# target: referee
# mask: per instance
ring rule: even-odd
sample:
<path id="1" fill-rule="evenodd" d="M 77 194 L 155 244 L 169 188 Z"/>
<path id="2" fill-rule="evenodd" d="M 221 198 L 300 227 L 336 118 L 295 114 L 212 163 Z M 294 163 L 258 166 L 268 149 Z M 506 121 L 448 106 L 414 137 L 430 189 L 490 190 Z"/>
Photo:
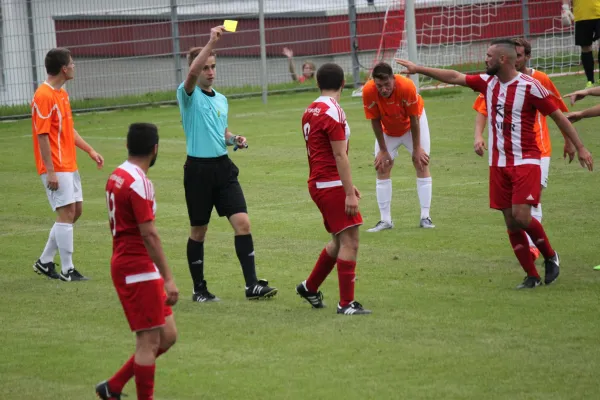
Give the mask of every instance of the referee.
<path id="1" fill-rule="evenodd" d="M 581 48 L 581 61 L 587 80 L 586 89 L 595 86 L 594 71 L 595 64 L 592 49 L 593 42 L 600 39 L 600 0 L 572 0 L 573 4 L 573 13 L 570 9 L 570 4 L 571 0 L 563 0 L 561 16 L 563 26 L 570 26 L 575 21 L 575 44 Z M 597 57 L 600 63 L 600 51 Z"/>
<path id="2" fill-rule="evenodd" d="M 245 281 L 245 296 L 250 300 L 272 297 L 277 293 L 277 289 L 268 286 L 268 281 L 256 279 L 254 249 L 246 203 L 242 190 L 237 178 L 239 170 L 228 157 L 227 146 L 235 145 L 241 148 L 247 147 L 246 138 L 234 135 L 228 130 L 228 103 L 226 97 L 211 88 L 216 75 L 216 60 L 213 48 L 224 31 L 223 25 L 211 29 L 209 42 L 202 48 L 192 48 L 188 55 L 189 71 L 185 81 L 177 88 L 177 97 L 187 144 L 187 158 L 184 168 L 184 188 L 191 230 L 187 245 L 187 256 L 190 272 L 194 285 L 193 300 L 199 302 L 219 301 L 218 297 L 209 292 L 204 275 L 204 242 L 213 206 L 216 207 L 219 216 L 227 217 L 235 232 L 235 250 L 241 265 Z"/>

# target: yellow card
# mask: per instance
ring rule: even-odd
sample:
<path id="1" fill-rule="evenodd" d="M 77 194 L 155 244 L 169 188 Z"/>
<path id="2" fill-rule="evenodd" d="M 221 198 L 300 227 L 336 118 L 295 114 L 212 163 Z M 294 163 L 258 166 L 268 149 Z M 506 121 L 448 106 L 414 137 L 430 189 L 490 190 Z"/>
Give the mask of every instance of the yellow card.
<path id="1" fill-rule="evenodd" d="M 223 24 L 226 31 L 233 32 L 235 32 L 237 27 L 238 21 L 232 20 L 225 20 Z"/>

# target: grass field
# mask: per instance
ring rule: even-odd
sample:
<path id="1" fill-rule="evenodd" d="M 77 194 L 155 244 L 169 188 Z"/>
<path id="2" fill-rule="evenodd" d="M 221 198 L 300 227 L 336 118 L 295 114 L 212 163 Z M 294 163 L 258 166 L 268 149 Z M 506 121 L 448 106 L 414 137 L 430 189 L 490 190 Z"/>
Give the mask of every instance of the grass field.
<path id="1" fill-rule="evenodd" d="M 80 154 L 79 163 L 84 185 L 84 215 L 75 227 L 75 265 L 93 280 L 79 284 L 48 281 L 33 273 L 31 265 L 40 255 L 53 219 L 33 163 L 29 121 L 0 123 L 0 147 L 2 194 L 0 205 L 0 335 L 0 399 L 94 399 L 93 385 L 111 375 L 133 351 L 133 341 L 110 279 L 111 238 L 107 225 L 104 186 L 109 173 L 126 158 L 124 136 L 129 123 L 143 121 L 157 123 L 161 136 L 158 164 L 149 172 L 157 191 L 157 224 L 182 297 L 175 309 L 180 341 L 157 364 L 156 400 L 241 399 L 598 399 L 600 361 L 598 309 L 600 273 L 594 273 L 600 230 L 600 175 L 563 161 L 560 134 L 553 129 L 555 151 L 551 166 L 550 185 L 543 197 L 545 225 L 552 243 L 562 256 L 562 274 L 555 284 L 530 291 L 513 290 L 524 276 L 512 252 L 500 213 L 488 209 L 487 160 L 476 157 L 472 150 L 474 94 L 468 90 L 450 89 L 424 94 L 432 137 L 433 217 L 435 230 L 418 229 L 419 212 L 414 172 L 407 153 L 402 153 L 393 172 L 393 216 L 397 228 L 377 234 L 363 232 L 378 221 L 372 153 L 374 138 L 359 101 L 346 94 L 342 100 L 352 131 L 350 154 L 354 181 L 363 194 L 361 209 L 365 221 L 359 253 L 357 299 L 374 312 L 370 317 L 336 316 L 337 280 L 335 273 L 323 284 L 327 309 L 313 310 L 294 293 L 294 286 L 307 276 L 328 236 L 306 190 L 307 164 L 300 124 L 302 111 L 316 96 L 316 92 L 272 97 L 265 107 L 256 98 L 230 101 L 230 130 L 248 137 L 250 148 L 230 155 L 238 166 L 253 226 L 259 275 L 281 290 L 272 301 L 249 302 L 244 299 L 242 274 L 233 248 L 233 234 L 226 220 L 213 217 L 206 241 L 206 274 L 211 290 L 223 299 L 217 304 L 193 304 L 185 253 L 188 225 L 182 182 L 185 145 L 177 107 L 130 110 L 75 116 L 77 130 L 106 158 L 105 170 L 97 171 L 85 154 Z M 600 154 L 599 121 L 587 120 L 576 125 L 591 153 Z M 556 79 L 562 93 L 579 87 L 583 77 Z M 135 399 L 135 386 L 131 383 L 123 390 Z M 576 110 L 595 104 L 593 99 L 584 101 Z"/>

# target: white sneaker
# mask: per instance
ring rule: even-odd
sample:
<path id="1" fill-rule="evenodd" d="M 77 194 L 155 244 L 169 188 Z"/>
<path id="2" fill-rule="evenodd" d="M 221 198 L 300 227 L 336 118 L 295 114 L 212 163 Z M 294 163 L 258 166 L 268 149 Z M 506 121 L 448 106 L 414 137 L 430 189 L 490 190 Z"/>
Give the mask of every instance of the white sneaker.
<path id="1" fill-rule="evenodd" d="M 420 227 L 423 228 L 435 228 L 435 226 L 432 222 L 431 218 L 427 217 L 428 218 L 422 218 L 420 221 Z"/>
<path id="2" fill-rule="evenodd" d="M 383 221 L 379 221 L 374 227 L 367 230 L 367 232 L 377 232 L 388 229 L 392 229 L 394 226 L 393 222 Z"/>

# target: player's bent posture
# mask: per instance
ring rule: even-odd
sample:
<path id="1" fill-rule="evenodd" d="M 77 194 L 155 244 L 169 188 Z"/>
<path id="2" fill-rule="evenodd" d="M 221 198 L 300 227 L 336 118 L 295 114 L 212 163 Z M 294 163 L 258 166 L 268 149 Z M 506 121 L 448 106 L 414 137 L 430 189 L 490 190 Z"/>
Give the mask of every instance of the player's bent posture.
<path id="1" fill-rule="evenodd" d="M 394 227 L 391 216 L 392 182 L 390 178 L 392 168 L 400 146 L 404 146 L 412 156 L 412 160 L 416 171 L 417 192 L 421 208 L 420 227 L 425 228 L 435 228 L 430 217 L 430 209 L 432 194 L 432 178 L 429 170 L 430 136 L 426 114 L 422 97 L 418 94 L 414 83 L 409 79 L 400 75 L 394 75 L 390 65 L 382 62 L 375 66 L 372 73 L 373 79 L 366 83 L 363 89 L 363 101 L 366 118 L 370 120 L 376 138 L 375 145 L 375 165 L 377 173 L 376 192 L 378 205 L 380 210 L 380 221 L 367 232 L 376 232 Z"/>
<path id="2" fill-rule="evenodd" d="M 517 288 L 533 288 L 541 284 L 541 280 L 529 251 L 527 233 L 545 258 L 545 283 L 550 285 L 559 275 L 559 257 L 552 247 L 542 226 L 536 219 L 531 217 L 531 207 L 539 203 L 541 188 L 540 150 L 536 142 L 536 134 L 534 130 L 535 118 L 538 111 L 551 117 L 560 129 L 575 145 L 581 165 L 593 170 L 592 156 L 584 146 L 573 126 L 550 98 L 547 90 L 535 79 L 517 71 L 515 43 L 511 40 L 495 40 L 488 49 L 486 57 L 486 73 L 479 75 L 465 75 L 457 71 L 423 67 L 404 60 L 396 60 L 411 74 L 423 74 L 447 83 L 469 87 L 485 96 L 489 118 L 488 127 L 490 142 L 490 208 L 502 210 L 513 250 L 527 276 Z"/>
<path id="3" fill-rule="evenodd" d="M 516 68 L 518 72 L 532 77 L 538 81 L 549 93 L 551 101 L 555 102 L 557 107 L 564 112 L 568 111 L 567 107 L 563 101 L 560 93 L 548 76 L 544 72 L 527 67 L 529 61 L 531 57 L 531 45 L 527 40 L 519 38 L 514 40 L 516 44 L 516 51 L 517 55 L 516 64 Z M 536 136 L 536 141 L 541 153 L 541 182 L 542 190 L 548 187 L 549 170 L 552 151 L 549 128 L 545 116 L 538 111 L 535 118 L 534 129 Z M 479 94 L 475 101 L 473 108 L 477 113 L 475 127 L 474 150 L 479 156 L 483 156 L 485 150 L 487 149 L 483 137 L 483 132 L 487 121 L 487 108 L 484 95 Z M 575 148 L 572 144 L 565 136 L 564 152 L 564 156 L 569 155 L 571 162 L 574 156 Z M 537 219 L 541 224 L 542 220 L 542 205 L 541 202 L 536 206 L 532 206 L 531 213 L 533 218 Z M 535 261 L 539 257 L 540 253 L 529 236 L 527 235 L 530 251 Z"/>
<path id="4" fill-rule="evenodd" d="M 313 270 L 308 278 L 297 286 L 296 291 L 315 308 L 323 308 L 323 295 L 318 289 L 337 263 L 340 298 L 336 313 L 348 315 L 372 313 L 354 299 L 355 273 L 359 239 L 359 227 L 363 222 L 359 210 L 360 193 L 352 183 L 351 170 L 347 153 L 350 131 L 344 112 L 338 102 L 344 85 L 344 72 L 338 64 L 328 63 L 321 66 L 317 72 L 317 83 L 322 94 L 305 111 L 302 118 L 302 129 L 307 149 L 309 168 L 308 186 L 311 197 L 321 212 L 326 230 L 332 235 L 332 239 L 322 251 Z"/>
<path id="5" fill-rule="evenodd" d="M 178 291 L 161 245 L 161 241 L 154 223 L 156 206 L 153 183 L 147 178 L 148 169 L 156 162 L 159 140 L 157 128 L 153 124 L 138 123 L 130 125 L 127 137 L 128 159 L 111 173 L 106 185 L 106 196 L 110 229 L 113 239 L 113 252 L 111 260 L 111 276 L 130 328 L 136 335 L 136 352 L 111 379 L 96 385 L 97 396 L 104 400 L 119 400 L 124 386 L 134 376 L 138 400 L 153 400 L 155 367 L 155 359 L 167 351 L 176 342 L 177 332 L 171 308 L 178 300 Z"/>
<path id="6" fill-rule="evenodd" d="M 55 48 L 46 53 L 45 62 L 47 78 L 36 91 L 31 106 L 34 154 L 37 170 L 44 186 L 51 208 L 56 214 L 56 221 L 51 230 L 45 247 L 40 257 L 33 265 L 34 271 L 53 279 L 60 279 L 66 282 L 88 280 L 73 265 L 73 226 L 81 215 L 83 198 L 81 180 L 77 165 L 76 152 L 77 147 L 86 152 L 100 169 L 103 165 L 103 157 L 98 153 L 79 135 L 74 126 L 68 93 L 63 87 L 66 82 L 74 78 L 75 66 L 69 50 L 64 48 Z M 58 249 L 61 261 L 61 274 L 56 273 L 54 259 Z"/>
<path id="7" fill-rule="evenodd" d="M 185 81 L 177 88 L 177 95 L 187 146 L 187 158 L 184 168 L 184 184 L 187 207 L 191 230 L 187 245 L 187 259 L 194 287 L 192 299 L 197 302 L 219 301 L 217 297 L 208 290 L 204 274 L 204 242 L 213 207 L 215 207 L 219 215 L 227 217 L 235 233 L 235 250 L 240 263 L 245 281 L 245 297 L 250 300 L 273 297 L 278 290 L 269 286 L 266 280 L 258 280 L 256 274 L 254 249 L 246 203 L 242 189 L 238 181 L 239 170 L 228 156 L 227 146 L 247 147 L 246 137 L 233 135 L 228 129 L 228 103 L 226 98 L 211 87 L 216 76 L 216 57 L 213 49 L 222 34 L 224 28 L 219 26 L 211 29 L 210 38 L 205 47 L 191 49 L 188 56 L 189 71 Z"/>

